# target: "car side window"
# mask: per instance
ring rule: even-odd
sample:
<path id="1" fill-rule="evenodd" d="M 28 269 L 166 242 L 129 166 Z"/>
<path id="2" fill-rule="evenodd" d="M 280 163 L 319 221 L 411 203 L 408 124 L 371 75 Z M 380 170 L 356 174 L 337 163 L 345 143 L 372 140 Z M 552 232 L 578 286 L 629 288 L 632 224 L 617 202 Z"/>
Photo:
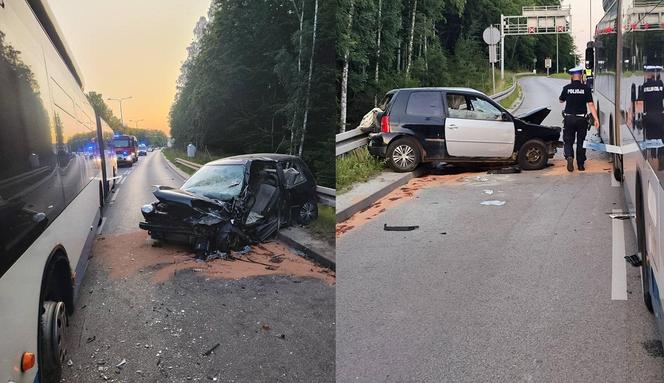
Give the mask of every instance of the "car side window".
<path id="1" fill-rule="evenodd" d="M 302 168 L 300 164 L 296 161 L 287 161 L 282 164 L 285 181 L 285 187 L 290 188 L 306 182 L 306 177 Z"/>
<path id="2" fill-rule="evenodd" d="M 448 117 L 454 118 L 484 120 L 491 120 L 493 121 L 502 119 L 502 111 L 486 100 L 472 95 L 453 94 L 449 93 L 447 95 L 448 111 Z"/>
<path id="3" fill-rule="evenodd" d="M 406 114 L 413 116 L 432 117 L 442 117 L 443 111 L 442 98 L 440 92 L 430 91 L 425 91 L 421 92 L 414 92 L 410 94 L 406 109 Z"/>

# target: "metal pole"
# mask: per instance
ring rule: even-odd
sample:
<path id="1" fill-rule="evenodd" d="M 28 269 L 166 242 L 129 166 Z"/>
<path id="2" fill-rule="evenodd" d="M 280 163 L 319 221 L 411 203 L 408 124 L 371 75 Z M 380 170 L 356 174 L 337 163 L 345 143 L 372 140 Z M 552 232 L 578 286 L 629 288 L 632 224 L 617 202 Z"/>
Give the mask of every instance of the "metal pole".
<path id="1" fill-rule="evenodd" d="M 492 72 L 493 90 L 493 94 L 496 94 L 496 90 L 495 73 L 495 63 L 492 63 Z"/>
<path id="2" fill-rule="evenodd" d="M 615 142 L 612 144 L 621 146 L 621 139 L 620 130 L 622 124 L 621 117 L 621 83 L 623 59 L 622 54 L 622 43 L 623 39 L 622 32 L 622 1 L 618 0 L 616 3 L 616 60 L 615 77 L 615 91 L 614 98 L 615 102 L 614 119 L 614 128 L 614 132 Z M 614 166 L 618 166 L 618 164 L 614 164 Z"/>
<path id="3" fill-rule="evenodd" d="M 121 123 L 124 127 L 123 113 L 122 106 L 122 100 L 119 100 L 119 104 L 121 117 Z"/>
<path id="4" fill-rule="evenodd" d="M 504 31 L 504 17 L 501 13 L 501 26 L 500 24 L 501 37 L 500 56 L 501 56 L 500 60 L 501 74 L 501 80 L 504 80 L 504 66 L 505 56 L 504 49 L 505 45 L 504 42 L 505 38 Z M 495 95 L 495 90 L 494 93 Z"/>
<path id="5" fill-rule="evenodd" d="M 559 33 L 556 33 L 556 73 L 559 73 L 559 44 L 558 46 Z"/>
<path id="6" fill-rule="evenodd" d="M 589 27 L 589 40 L 587 41 L 592 41 L 593 38 L 592 33 L 592 0 L 589 1 L 590 5 L 590 10 Z"/>

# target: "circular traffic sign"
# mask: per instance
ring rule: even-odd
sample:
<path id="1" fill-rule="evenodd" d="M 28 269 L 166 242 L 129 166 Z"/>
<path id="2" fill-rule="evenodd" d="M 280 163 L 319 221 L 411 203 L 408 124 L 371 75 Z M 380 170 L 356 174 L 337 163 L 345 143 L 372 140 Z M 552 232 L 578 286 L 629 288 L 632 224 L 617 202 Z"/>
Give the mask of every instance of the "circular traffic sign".
<path id="1" fill-rule="evenodd" d="M 490 26 L 485 29 L 483 33 L 483 38 L 485 42 L 489 45 L 494 45 L 500 42 L 501 37 L 500 32 L 496 27 Z"/>

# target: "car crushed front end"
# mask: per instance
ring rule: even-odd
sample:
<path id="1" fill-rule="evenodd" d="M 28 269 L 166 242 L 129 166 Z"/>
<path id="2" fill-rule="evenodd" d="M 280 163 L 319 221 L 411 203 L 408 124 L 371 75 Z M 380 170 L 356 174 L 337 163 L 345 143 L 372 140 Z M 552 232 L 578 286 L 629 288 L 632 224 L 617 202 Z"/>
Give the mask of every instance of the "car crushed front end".
<path id="1" fill-rule="evenodd" d="M 271 178 L 249 179 L 249 174 L 244 165 L 236 164 L 229 166 L 207 166 L 203 168 L 200 176 L 193 175 L 180 189 L 163 186 L 156 186 L 153 192 L 158 201 L 143 206 L 141 211 L 145 221 L 139 223 L 139 227 L 147 231 L 153 239 L 182 244 L 190 247 L 200 255 L 235 250 L 240 250 L 243 246 L 262 242 L 276 234 L 281 224 L 281 216 L 278 202 L 282 197 L 282 190 Z M 220 191 L 214 193 L 209 190 Z"/>

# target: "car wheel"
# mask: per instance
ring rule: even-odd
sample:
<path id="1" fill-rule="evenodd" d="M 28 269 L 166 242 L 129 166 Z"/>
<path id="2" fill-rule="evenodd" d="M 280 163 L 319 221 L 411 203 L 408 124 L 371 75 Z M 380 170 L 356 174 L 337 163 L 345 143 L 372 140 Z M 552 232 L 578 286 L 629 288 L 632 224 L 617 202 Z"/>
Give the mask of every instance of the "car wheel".
<path id="1" fill-rule="evenodd" d="M 543 169 L 546 165 L 548 161 L 548 152 L 545 144 L 540 140 L 534 139 L 526 142 L 520 149 L 518 155 L 518 163 L 522 170 L 536 170 Z"/>
<path id="2" fill-rule="evenodd" d="M 67 323 L 67 316 L 64 302 L 46 301 L 43 306 L 44 313 L 41 315 L 40 364 L 39 368 L 42 376 L 42 382 L 46 383 L 55 382 L 61 382 L 62 367 L 66 357 L 65 339 Z"/>
<path id="3" fill-rule="evenodd" d="M 650 279 L 652 275 L 647 256 L 645 222 L 642 189 L 640 181 L 637 181 L 636 193 L 636 210 L 637 240 L 637 249 L 641 256 L 641 275 L 643 299 L 647 309 L 652 313 L 653 313 L 652 297 L 650 291 Z"/>
<path id="4" fill-rule="evenodd" d="M 297 222 L 302 225 L 306 225 L 310 223 L 318 218 L 318 207 L 316 201 L 311 200 L 304 203 L 299 209 L 297 218 Z"/>
<path id="5" fill-rule="evenodd" d="M 415 142 L 415 141 L 409 138 L 401 138 L 390 144 L 387 151 L 387 161 L 389 166 L 396 172 L 411 172 L 421 163 L 421 153 L 419 147 Z"/>

